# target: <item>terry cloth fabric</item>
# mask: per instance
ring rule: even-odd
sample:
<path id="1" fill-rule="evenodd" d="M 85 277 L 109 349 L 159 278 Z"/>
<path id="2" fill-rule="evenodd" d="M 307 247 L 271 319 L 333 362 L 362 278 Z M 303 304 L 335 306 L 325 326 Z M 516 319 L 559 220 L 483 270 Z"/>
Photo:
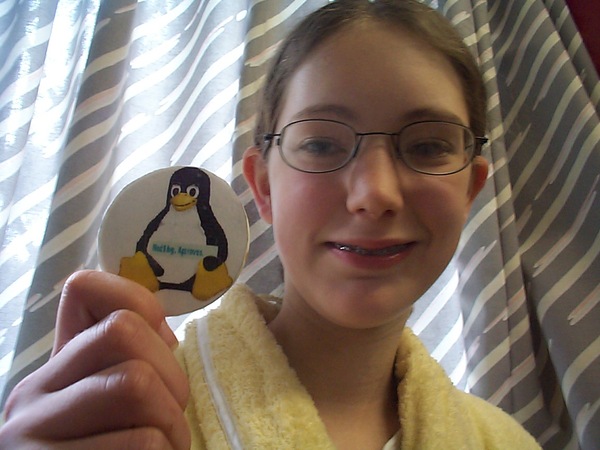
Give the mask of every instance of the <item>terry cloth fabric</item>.
<path id="1" fill-rule="evenodd" d="M 236 285 L 226 294 L 218 308 L 188 325 L 184 342 L 179 347 L 178 356 L 190 379 L 191 397 L 186 413 L 192 432 L 192 449 L 259 449 L 263 450 L 308 449 L 334 449 L 312 399 L 301 383 L 266 325 L 278 312 L 277 300 L 258 296 L 242 285 Z M 437 449 L 539 449 L 538 444 L 515 420 L 495 406 L 455 388 L 441 367 L 428 353 L 420 340 L 407 328 L 400 338 L 397 363 L 400 433 L 397 448 L 421 450 Z"/>

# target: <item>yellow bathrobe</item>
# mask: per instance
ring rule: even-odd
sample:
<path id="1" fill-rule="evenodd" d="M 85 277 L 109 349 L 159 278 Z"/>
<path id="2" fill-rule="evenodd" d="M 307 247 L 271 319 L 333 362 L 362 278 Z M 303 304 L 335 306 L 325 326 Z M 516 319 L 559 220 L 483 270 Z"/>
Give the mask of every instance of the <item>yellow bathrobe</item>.
<path id="1" fill-rule="evenodd" d="M 335 449 L 310 396 L 297 377 L 266 325 L 276 314 L 278 309 L 276 300 L 256 296 L 244 285 L 235 285 L 224 297 L 221 305 L 206 316 L 189 324 L 184 341 L 178 351 L 178 356 L 189 377 L 192 395 L 186 413 L 192 431 L 193 449 L 247 449 L 274 450 L 297 449 Z M 509 416 L 497 408 L 474 396 L 466 394 L 454 387 L 442 369 L 410 330 L 406 329 L 401 338 L 397 358 L 397 366 L 400 430 L 399 448 L 420 450 L 459 449 L 540 449 L 535 441 Z"/>

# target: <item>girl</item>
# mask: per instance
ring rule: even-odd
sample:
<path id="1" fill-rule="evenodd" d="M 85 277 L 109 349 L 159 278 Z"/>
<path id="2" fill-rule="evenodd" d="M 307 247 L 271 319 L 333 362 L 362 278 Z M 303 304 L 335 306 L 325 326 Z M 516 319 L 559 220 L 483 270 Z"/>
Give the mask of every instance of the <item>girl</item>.
<path id="1" fill-rule="evenodd" d="M 40 446 L 46 448 L 167 448 L 338 449 L 539 448 L 535 442 L 516 422 L 495 407 L 457 390 L 405 325 L 413 303 L 430 287 L 452 258 L 471 205 L 487 178 L 487 162 L 479 155 L 485 129 L 485 92 L 476 66 L 455 30 L 437 13 L 413 1 L 381 0 L 345 0 L 332 3 L 306 18 L 282 44 L 268 77 L 254 145 L 244 153 L 243 170 L 262 218 L 272 225 L 284 272 L 283 301 L 257 296 L 243 286 L 235 286 L 212 314 L 191 324 L 175 359 L 170 350 L 177 344 L 151 294 L 126 280 L 95 271 L 75 274 L 63 289 L 54 354 L 50 361 L 16 388 L 7 403 L 7 422 L 0 435 L 1 448 Z"/>

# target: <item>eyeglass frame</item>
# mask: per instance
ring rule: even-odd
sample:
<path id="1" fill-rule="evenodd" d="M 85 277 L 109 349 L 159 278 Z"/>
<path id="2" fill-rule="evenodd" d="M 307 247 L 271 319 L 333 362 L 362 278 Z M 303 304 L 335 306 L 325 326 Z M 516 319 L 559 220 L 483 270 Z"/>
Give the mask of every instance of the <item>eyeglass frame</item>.
<path id="1" fill-rule="evenodd" d="M 366 136 L 381 135 L 391 137 L 394 145 L 395 155 L 402 163 L 412 171 L 426 175 L 437 176 L 443 176 L 455 174 L 465 169 L 480 152 L 481 148 L 489 141 L 487 137 L 482 136 L 478 136 L 468 127 L 461 124 L 449 121 L 439 120 L 426 120 L 413 122 L 403 126 L 398 132 L 369 132 L 359 133 L 351 126 L 341 121 L 330 119 L 300 119 L 289 123 L 282 127 L 281 132 L 277 133 L 267 133 L 263 134 L 263 144 L 262 152 L 265 156 L 272 144 L 279 146 L 280 155 L 285 163 L 290 167 L 301 172 L 317 174 L 330 173 L 344 168 L 351 160 L 355 158 L 362 142 L 362 138 Z M 413 167 L 405 161 L 403 156 L 398 147 L 397 143 L 402 132 L 407 128 L 421 123 L 441 123 L 455 125 L 460 127 L 469 132 L 473 138 L 472 152 L 464 166 L 459 169 L 450 172 L 434 173 L 419 170 Z M 355 144 L 347 159 L 337 168 L 320 171 L 314 171 L 301 169 L 291 165 L 283 153 L 281 144 L 284 133 L 287 128 L 294 124 L 313 121 L 320 122 L 329 122 L 339 124 L 345 126 L 353 132 L 355 136 Z"/>

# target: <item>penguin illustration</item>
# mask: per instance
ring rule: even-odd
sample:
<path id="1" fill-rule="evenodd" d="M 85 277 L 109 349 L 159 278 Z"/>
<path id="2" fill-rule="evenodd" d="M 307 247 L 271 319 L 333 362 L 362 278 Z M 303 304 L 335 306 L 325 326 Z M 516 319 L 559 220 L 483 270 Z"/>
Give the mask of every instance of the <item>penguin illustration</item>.
<path id="1" fill-rule="evenodd" d="M 228 254 L 228 244 L 227 239 L 210 206 L 210 178 L 203 170 L 193 167 L 184 167 L 175 171 L 170 178 L 165 207 L 149 222 L 137 243 L 134 256 L 121 258 L 119 275 L 134 280 L 154 292 L 165 289 L 188 291 L 198 300 L 207 300 L 228 288 L 233 282 L 225 264 Z"/>

